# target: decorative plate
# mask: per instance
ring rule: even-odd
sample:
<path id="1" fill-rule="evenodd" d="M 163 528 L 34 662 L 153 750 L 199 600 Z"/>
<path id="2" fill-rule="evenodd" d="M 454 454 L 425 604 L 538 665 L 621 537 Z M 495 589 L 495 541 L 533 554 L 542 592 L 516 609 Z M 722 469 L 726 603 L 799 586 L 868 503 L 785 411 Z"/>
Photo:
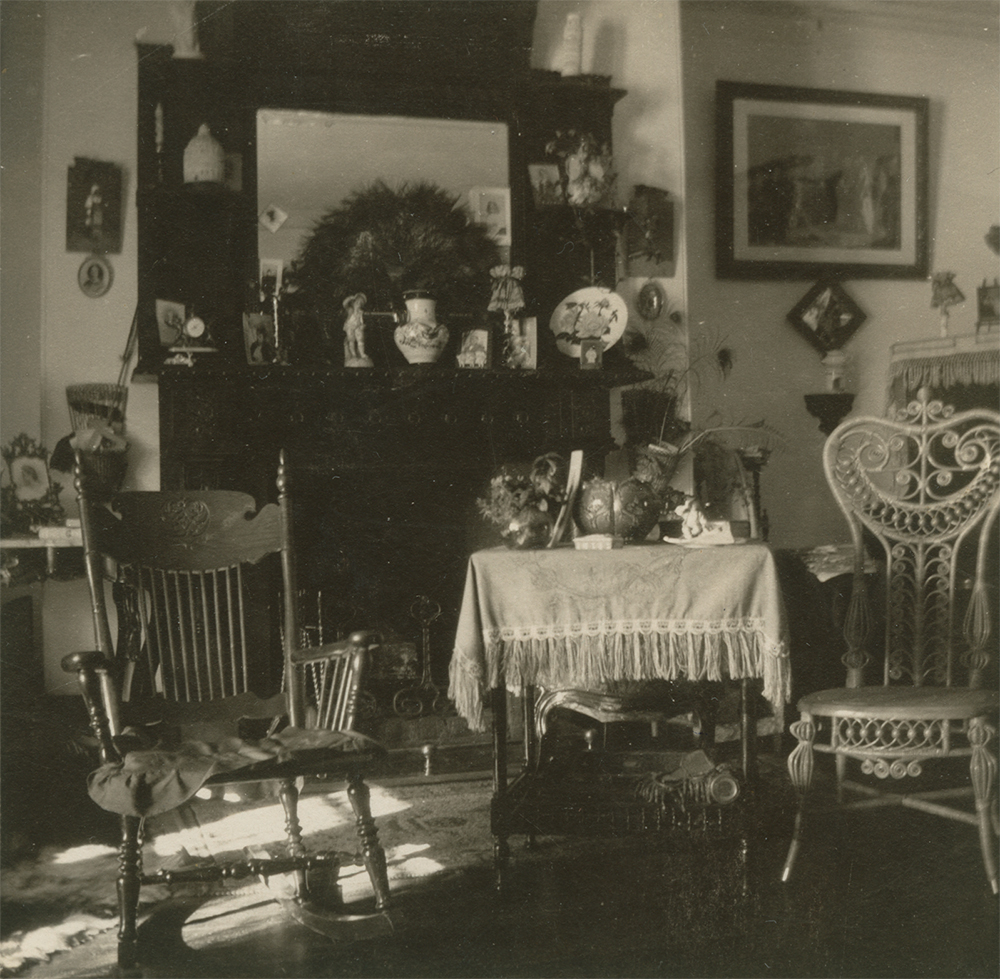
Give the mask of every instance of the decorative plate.
<path id="1" fill-rule="evenodd" d="M 558 305 L 550 320 L 550 328 L 555 336 L 557 348 L 565 355 L 579 359 L 581 341 L 586 338 L 601 338 L 605 352 L 620 339 L 626 327 L 628 315 L 627 306 L 623 298 L 616 293 L 602 287 L 586 287 L 571 294 Z"/>

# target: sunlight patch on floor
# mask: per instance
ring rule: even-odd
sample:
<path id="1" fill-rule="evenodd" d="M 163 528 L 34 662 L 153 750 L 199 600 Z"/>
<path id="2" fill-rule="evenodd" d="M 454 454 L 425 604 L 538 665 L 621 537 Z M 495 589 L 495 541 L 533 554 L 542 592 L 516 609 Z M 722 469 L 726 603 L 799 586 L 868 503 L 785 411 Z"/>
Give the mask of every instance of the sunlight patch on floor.
<path id="1" fill-rule="evenodd" d="M 77 863 L 116 854 L 118 850 L 114 847 L 97 844 L 88 844 L 70 848 L 55 855 L 52 860 L 53 864 L 61 865 Z"/>
<path id="2" fill-rule="evenodd" d="M 228 813 L 229 804 L 219 801 L 197 804 L 193 807 L 198 823 L 159 832 L 151 842 L 153 852 L 163 858 L 186 850 L 193 855 L 203 855 L 207 844 L 210 852 L 239 850 L 245 847 L 285 843 L 284 812 L 280 803 L 239 809 Z M 308 795 L 300 798 L 297 809 L 304 836 L 355 826 L 355 817 L 345 790 L 321 795 Z M 375 819 L 407 810 L 412 804 L 396 797 L 389 790 L 376 786 L 371 786 L 371 808 Z"/>

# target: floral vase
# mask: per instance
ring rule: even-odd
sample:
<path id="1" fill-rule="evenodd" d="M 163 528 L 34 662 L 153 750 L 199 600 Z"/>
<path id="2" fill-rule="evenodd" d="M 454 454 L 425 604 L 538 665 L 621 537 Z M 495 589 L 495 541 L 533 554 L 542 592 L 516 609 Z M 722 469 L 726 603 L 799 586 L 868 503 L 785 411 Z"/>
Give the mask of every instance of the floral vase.
<path id="1" fill-rule="evenodd" d="M 548 545 L 552 533 L 554 522 L 551 514 L 534 507 L 528 507 L 512 519 L 502 534 L 503 540 L 508 547 L 519 549 L 527 549 L 544 547 Z"/>
<path id="2" fill-rule="evenodd" d="M 585 483 L 580 494 L 574 516 L 583 534 L 603 534 L 622 538 L 626 541 L 641 541 L 656 525 L 661 509 L 661 502 L 648 484 L 634 478 L 618 482 L 596 478 Z"/>
<path id="3" fill-rule="evenodd" d="M 404 293 L 404 299 L 407 309 L 407 316 L 405 322 L 396 327 L 394 334 L 395 344 L 410 364 L 424 364 L 435 363 L 440 357 L 449 339 L 449 329 L 436 321 L 436 301 L 425 292 L 418 291 Z"/>

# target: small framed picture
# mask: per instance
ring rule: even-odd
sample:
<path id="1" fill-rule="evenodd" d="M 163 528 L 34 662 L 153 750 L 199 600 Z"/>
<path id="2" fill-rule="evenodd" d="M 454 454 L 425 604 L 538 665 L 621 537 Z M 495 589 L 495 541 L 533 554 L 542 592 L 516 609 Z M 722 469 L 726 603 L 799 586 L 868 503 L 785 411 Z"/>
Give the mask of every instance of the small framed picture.
<path id="1" fill-rule="evenodd" d="M 565 203 L 565 195 L 558 165 L 554 163 L 529 164 L 528 168 L 534 203 L 536 208 L 557 206 Z"/>
<path id="2" fill-rule="evenodd" d="M 259 217 L 259 223 L 274 235 L 281 228 L 288 218 L 288 214 L 275 204 L 271 204 L 262 211 Z M 240 178 L 242 183 L 242 172 Z"/>
<path id="3" fill-rule="evenodd" d="M 67 251 L 93 252 L 103 254 L 119 254 L 122 246 L 122 204 L 123 186 L 122 167 L 112 163 L 77 157 L 68 169 L 67 208 Z"/>
<path id="4" fill-rule="evenodd" d="M 603 339 L 599 337 L 588 337 L 582 339 L 580 343 L 580 369 L 591 370 L 601 369 L 602 364 L 604 345 Z"/>
<path id="5" fill-rule="evenodd" d="M 498 245 L 507 246 L 511 245 L 511 205 L 509 187 L 476 187 L 469 190 L 470 209 L 475 223 L 485 227 L 489 235 Z"/>
<path id="6" fill-rule="evenodd" d="M 833 350 L 839 350 L 868 317 L 839 283 L 821 281 L 809 289 L 803 297 L 787 315 L 788 321 L 824 355 Z"/>
<path id="7" fill-rule="evenodd" d="M 251 364 L 267 364 L 274 363 L 277 357 L 277 351 L 274 335 L 274 327 L 272 317 L 264 314 L 248 313 L 243 316 L 243 329 L 247 362 Z"/>
<path id="8" fill-rule="evenodd" d="M 177 343 L 183 334 L 183 330 L 186 319 L 186 306 L 182 303 L 158 299 L 155 303 L 158 332 L 161 346 L 168 347 Z"/>
<path id="9" fill-rule="evenodd" d="M 492 366 L 492 333 L 487 327 L 477 327 L 466 330 L 462 333 L 459 350 L 457 354 L 457 366 L 466 369 L 486 369 Z"/>
<path id="10" fill-rule="evenodd" d="M 83 261 L 78 271 L 78 283 L 84 294 L 90 298 L 98 298 L 104 296 L 109 290 L 112 284 L 113 272 L 110 263 L 101 255 L 91 255 Z"/>
<path id="11" fill-rule="evenodd" d="M 977 305 L 978 315 L 976 327 L 979 328 L 1000 325 L 1000 280 L 995 280 L 991 286 L 984 281 L 977 289 Z"/>
<path id="12" fill-rule="evenodd" d="M 283 269 L 283 261 L 275 259 L 260 259 L 260 296 L 261 302 L 281 292 Z"/>
<path id="13" fill-rule="evenodd" d="M 507 345 L 506 358 L 507 368 L 534 370 L 537 366 L 537 319 L 533 317 L 524 317 L 512 322 Z"/>

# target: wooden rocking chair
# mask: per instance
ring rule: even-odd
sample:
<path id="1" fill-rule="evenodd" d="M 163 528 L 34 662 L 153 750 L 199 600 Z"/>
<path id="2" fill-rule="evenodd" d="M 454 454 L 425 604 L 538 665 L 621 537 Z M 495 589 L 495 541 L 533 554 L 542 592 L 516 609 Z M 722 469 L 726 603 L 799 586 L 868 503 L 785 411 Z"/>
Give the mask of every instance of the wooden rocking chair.
<path id="1" fill-rule="evenodd" d="M 91 798 L 121 818 L 118 965 L 129 969 L 138 962 L 137 911 L 141 885 L 196 882 L 284 874 L 291 878 L 290 895 L 277 898 L 298 921 L 335 939 L 352 940 L 391 932 L 386 858 L 378 840 L 364 777 L 385 755 L 380 744 L 352 729 L 368 654 L 378 641 L 373 633 L 355 632 L 348 640 L 301 649 L 288 477 L 283 453 L 278 470 L 278 502 L 257 509 L 252 496 L 228 491 L 118 493 L 106 503 L 92 499 L 78 459 L 76 478 L 97 649 L 64 657 L 63 669 L 77 673 L 103 764 L 89 779 Z M 274 780 L 286 815 L 287 853 L 147 874 L 142 869 L 143 820 L 186 804 L 203 786 Z M 374 910 L 359 915 L 320 906 L 309 894 L 307 874 L 314 868 L 337 869 L 331 854 L 307 854 L 297 813 L 297 779 L 315 774 L 344 779 L 356 819 L 363 859 L 374 891 Z M 105 595 L 105 575 L 113 567 L 113 595 L 118 617 L 117 644 L 113 643 Z"/>

